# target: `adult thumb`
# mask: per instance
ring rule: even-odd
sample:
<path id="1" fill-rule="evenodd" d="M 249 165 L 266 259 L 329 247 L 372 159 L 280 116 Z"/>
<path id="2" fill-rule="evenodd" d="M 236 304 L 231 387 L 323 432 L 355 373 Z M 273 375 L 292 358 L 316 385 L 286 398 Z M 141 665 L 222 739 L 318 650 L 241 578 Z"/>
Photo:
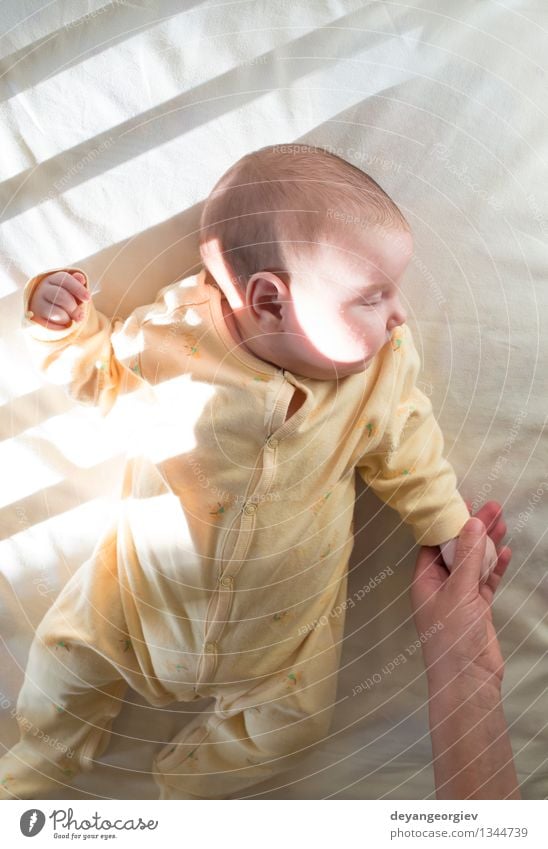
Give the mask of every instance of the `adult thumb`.
<path id="1" fill-rule="evenodd" d="M 486 530 L 482 521 L 477 518 L 470 518 L 462 528 L 458 538 L 453 565 L 450 578 L 455 589 L 462 593 L 478 591 L 486 545 Z"/>
<path id="2" fill-rule="evenodd" d="M 85 279 L 84 275 L 80 272 L 73 272 L 72 275 L 74 277 L 82 284 L 85 285 Z"/>

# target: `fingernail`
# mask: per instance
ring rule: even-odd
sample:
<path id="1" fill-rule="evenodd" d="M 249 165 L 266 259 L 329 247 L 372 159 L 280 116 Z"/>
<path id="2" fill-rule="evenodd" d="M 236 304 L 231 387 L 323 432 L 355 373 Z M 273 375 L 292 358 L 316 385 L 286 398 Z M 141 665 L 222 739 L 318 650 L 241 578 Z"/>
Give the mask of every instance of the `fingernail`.
<path id="1" fill-rule="evenodd" d="M 473 536 L 480 536 L 484 529 L 483 523 L 480 519 L 474 518 L 469 519 L 464 527 L 465 532 Z"/>

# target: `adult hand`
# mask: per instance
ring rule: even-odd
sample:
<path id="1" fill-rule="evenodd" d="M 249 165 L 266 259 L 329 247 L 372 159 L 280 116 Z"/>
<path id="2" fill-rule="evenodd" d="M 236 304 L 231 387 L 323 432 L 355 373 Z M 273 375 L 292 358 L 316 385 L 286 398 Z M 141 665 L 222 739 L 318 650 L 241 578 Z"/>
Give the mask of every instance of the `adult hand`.
<path id="1" fill-rule="evenodd" d="M 500 544 L 507 528 L 501 518 L 502 508 L 498 502 L 491 501 L 484 505 L 466 524 L 459 535 L 453 570 L 450 575 L 444 564 L 438 547 L 421 547 L 417 561 L 411 591 L 411 598 L 416 628 L 419 634 L 427 634 L 435 623 L 440 623 L 432 636 L 423 643 L 423 654 L 429 681 L 450 683 L 454 678 L 471 677 L 483 685 L 488 681 L 500 687 L 504 670 L 504 664 L 492 619 L 492 600 L 511 558 L 511 549 Z M 497 565 L 485 583 L 480 583 L 481 570 L 486 544 L 486 533 L 493 539 L 498 556 Z"/>

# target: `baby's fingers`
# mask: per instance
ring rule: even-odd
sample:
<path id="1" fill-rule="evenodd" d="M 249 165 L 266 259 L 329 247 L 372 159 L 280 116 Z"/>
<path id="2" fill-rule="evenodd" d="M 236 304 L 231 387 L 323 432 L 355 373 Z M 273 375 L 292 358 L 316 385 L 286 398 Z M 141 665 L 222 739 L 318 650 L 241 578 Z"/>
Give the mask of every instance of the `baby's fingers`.
<path id="1" fill-rule="evenodd" d="M 42 302 L 39 308 L 34 304 L 34 310 L 31 311 L 33 322 L 38 324 L 46 328 L 59 327 L 60 329 L 70 326 L 71 322 L 71 318 L 67 315 L 66 311 L 61 308 Z"/>
<path id="2" fill-rule="evenodd" d="M 59 288 L 67 292 L 74 297 L 76 301 L 83 302 L 91 299 L 91 295 L 86 287 L 84 275 L 79 272 L 72 274 L 68 272 L 63 271 L 56 272 L 43 280 L 41 286 Z"/>
<path id="3" fill-rule="evenodd" d="M 55 308 L 59 308 L 65 315 L 65 319 L 57 319 L 53 318 L 53 320 L 70 320 L 69 317 L 76 319 L 79 309 L 79 304 L 75 296 L 68 290 L 57 285 L 46 283 L 42 291 L 42 295 L 46 304 L 46 309 L 48 304 Z"/>
<path id="4" fill-rule="evenodd" d="M 60 306 L 46 303 L 43 312 L 43 314 L 47 322 L 52 322 L 59 323 L 63 325 L 70 325 L 72 318 L 67 311 Z"/>

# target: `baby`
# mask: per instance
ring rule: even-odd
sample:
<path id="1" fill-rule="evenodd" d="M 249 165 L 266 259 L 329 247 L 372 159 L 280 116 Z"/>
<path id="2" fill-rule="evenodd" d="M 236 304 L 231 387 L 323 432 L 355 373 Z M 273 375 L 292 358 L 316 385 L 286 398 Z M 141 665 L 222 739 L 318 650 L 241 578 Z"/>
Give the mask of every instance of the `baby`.
<path id="1" fill-rule="evenodd" d="M 402 302 L 401 280 L 414 250 L 409 225 L 395 204 L 368 175 L 329 152 L 304 145 L 266 147 L 244 157 L 224 174 L 205 203 L 201 223 L 202 270 L 161 290 L 154 304 L 140 307 L 126 320 L 104 316 L 94 307 L 87 275 L 78 268 L 54 269 L 32 278 L 25 286 L 25 332 L 36 361 L 49 377 L 67 385 L 72 398 L 108 412 L 119 395 L 141 389 L 131 426 L 139 445 L 126 464 L 119 510 L 89 558 L 72 576 L 37 629 L 17 707 L 21 739 L 0 761 L 0 796 L 7 798 L 55 798 L 107 748 L 112 721 L 121 709 L 128 684 L 158 708 L 179 701 L 213 698 L 155 757 L 152 770 L 162 799 L 225 798 L 286 770 L 328 734 L 335 701 L 347 598 L 347 566 L 353 543 L 355 471 L 408 523 L 418 544 L 441 546 L 447 567 L 452 567 L 454 540 L 469 517 L 428 399 L 415 385 L 420 364 Z M 495 546 L 488 537 L 483 574 L 485 578 L 498 562 Z"/>

